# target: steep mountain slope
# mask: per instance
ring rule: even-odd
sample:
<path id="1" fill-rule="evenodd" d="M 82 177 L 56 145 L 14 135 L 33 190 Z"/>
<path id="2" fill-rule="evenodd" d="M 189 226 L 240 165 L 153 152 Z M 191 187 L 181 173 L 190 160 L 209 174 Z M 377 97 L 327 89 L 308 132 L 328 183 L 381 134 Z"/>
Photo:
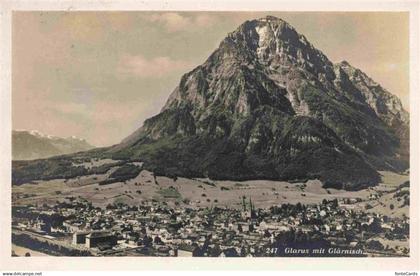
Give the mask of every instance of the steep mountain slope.
<path id="1" fill-rule="evenodd" d="M 396 153 L 396 159 L 403 162 L 402 167 L 388 159 L 392 163 L 399 169 L 403 169 L 408 166 L 409 154 L 409 114 L 404 109 L 399 99 L 386 90 L 360 70 L 351 66 L 348 62 L 344 61 L 336 65 L 336 68 L 339 68 L 336 83 L 339 87 L 348 85 L 348 81 L 345 80 L 340 83 L 338 80 L 344 78 L 348 78 L 351 83 L 347 90 L 352 90 L 351 86 L 355 86 L 358 91 L 360 91 L 362 98 L 374 111 L 377 116 L 389 127 L 399 140 L 399 147 Z M 339 73 L 345 71 L 345 75 Z"/>
<path id="2" fill-rule="evenodd" d="M 13 163 L 12 180 L 17 184 L 39 179 L 49 179 L 85 175 L 86 171 L 72 165 L 76 159 L 107 158 L 142 161 L 145 167 L 158 175 L 240 180 L 251 179 L 304 180 L 318 178 L 325 186 L 353 190 L 376 184 L 380 179 L 377 170 L 403 171 L 409 167 L 409 115 L 403 108 L 399 99 L 387 91 L 360 70 L 345 62 L 334 64 L 291 26 L 283 20 L 271 16 L 257 20 L 247 21 L 227 36 L 205 62 L 183 76 L 159 114 L 146 120 L 140 128 L 116 146 L 35 162 L 22 161 Z"/>
<path id="3" fill-rule="evenodd" d="M 247 21 L 225 38 L 205 63 L 184 75 L 159 114 L 147 120 L 141 128 L 108 151 L 116 158 L 140 158 L 148 168 L 165 175 L 206 176 L 217 179 L 250 179 L 261 178 L 290 180 L 297 179 L 320 178 L 326 185 L 349 189 L 355 189 L 377 183 L 379 176 L 376 169 L 402 170 L 408 167 L 408 113 L 403 109 L 400 101 L 373 81 L 364 73 L 345 62 L 334 64 L 285 21 L 274 17 L 268 17 L 257 20 Z"/>
<path id="4" fill-rule="evenodd" d="M 12 133 L 12 160 L 24 160 L 44 158 L 59 155 L 84 151 L 94 148 L 84 140 L 75 137 L 61 138 L 42 134 L 36 131 L 20 131 L 14 130 Z"/>

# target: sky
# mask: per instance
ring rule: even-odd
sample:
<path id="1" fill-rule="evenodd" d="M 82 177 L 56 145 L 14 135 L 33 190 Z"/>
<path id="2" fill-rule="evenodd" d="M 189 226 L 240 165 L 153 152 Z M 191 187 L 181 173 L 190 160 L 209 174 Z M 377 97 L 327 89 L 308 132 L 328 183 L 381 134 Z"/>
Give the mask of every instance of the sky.
<path id="1" fill-rule="evenodd" d="M 62 137 L 77 136 L 96 146 L 106 146 L 118 143 L 142 125 L 144 120 L 158 113 L 184 73 L 203 63 L 228 33 L 234 30 L 246 20 L 272 15 L 286 20 L 335 63 L 344 60 L 359 68 L 392 93 L 398 96 L 408 111 L 409 105 L 409 28 L 408 12 L 332 12 L 328 13 L 312 12 L 117 12 L 23 12 L 13 12 L 12 28 L 12 129 L 38 130 L 43 133 Z"/>

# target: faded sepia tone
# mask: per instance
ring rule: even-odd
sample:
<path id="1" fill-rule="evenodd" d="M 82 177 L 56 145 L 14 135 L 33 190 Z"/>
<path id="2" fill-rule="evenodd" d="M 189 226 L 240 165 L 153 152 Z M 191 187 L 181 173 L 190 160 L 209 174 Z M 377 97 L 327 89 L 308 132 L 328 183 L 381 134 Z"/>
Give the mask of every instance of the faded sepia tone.
<path id="1" fill-rule="evenodd" d="M 13 129 L 37 130 L 43 133 L 60 137 L 77 136 L 96 146 L 107 146 L 118 143 L 141 125 L 146 118 L 157 114 L 183 74 L 201 64 L 212 52 L 226 35 L 247 19 L 258 18 L 270 14 L 284 19 L 302 33 L 334 62 L 339 62 L 344 59 L 366 73 L 402 100 L 404 106 L 408 111 L 408 13 L 388 13 L 384 12 L 356 13 L 243 12 L 225 13 L 219 12 L 34 12 L 14 12 L 12 25 L 13 61 L 12 71 L 13 79 L 12 109 Z"/>
<path id="2" fill-rule="evenodd" d="M 70 256 L 207 257 L 410 257 L 410 115 L 408 111 L 408 13 L 389 13 L 183 12 L 17 12 L 13 14 L 12 61 L 12 146 L 11 191 L 12 213 L 11 253 L 13 257 L 36 255 Z"/>

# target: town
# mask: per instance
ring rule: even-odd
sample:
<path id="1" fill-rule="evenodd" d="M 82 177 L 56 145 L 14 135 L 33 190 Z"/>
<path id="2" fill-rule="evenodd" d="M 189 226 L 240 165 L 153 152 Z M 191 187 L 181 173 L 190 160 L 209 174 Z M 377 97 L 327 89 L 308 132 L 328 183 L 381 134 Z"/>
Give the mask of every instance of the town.
<path id="1" fill-rule="evenodd" d="M 56 256 L 148 256 L 171 257 L 306 257 L 325 257 L 409 256 L 409 217 L 392 217 L 349 208 L 349 200 L 342 199 L 324 200 L 318 204 L 284 204 L 263 209 L 255 207 L 252 199 L 244 196 L 238 209 L 216 206 L 208 207 L 168 206 L 165 202 L 145 201 L 140 206 L 132 206 L 122 203 L 108 204 L 105 208 L 95 207 L 87 199 L 71 197 L 67 200 L 53 204 L 12 206 L 12 244 Z"/>

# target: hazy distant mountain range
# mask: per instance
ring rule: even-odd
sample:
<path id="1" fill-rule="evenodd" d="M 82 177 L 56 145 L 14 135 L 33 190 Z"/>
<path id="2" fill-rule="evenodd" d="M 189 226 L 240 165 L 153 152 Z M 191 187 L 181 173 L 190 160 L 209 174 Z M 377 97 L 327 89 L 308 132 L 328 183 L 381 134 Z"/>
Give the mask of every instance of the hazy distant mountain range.
<path id="1" fill-rule="evenodd" d="M 88 144 L 85 140 L 74 137 L 62 138 L 43 134 L 37 131 L 31 130 L 32 131 L 22 130 L 12 130 L 12 160 L 25 160 L 45 158 L 53 156 L 84 151 L 94 148 L 92 145 Z"/>
<path id="2" fill-rule="evenodd" d="M 205 62 L 183 76 L 159 114 L 145 121 L 142 126 L 118 145 L 77 155 L 144 161 L 144 167 L 160 175 L 240 180 L 251 179 L 302 180 L 316 178 L 322 180 L 325 186 L 353 190 L 376 184 L 381 180 L 377 170 L 403 171 L 409 167 L 409 115 L 402 106 L 401 101 L 364 73 L 347 62 L 333 63 L 290 25 L 281 19 L 270 16 L 256 20 L 247 21 L 227 36 Z M 35 178 L 24 173 L 29 164 L 17 164 L 14 176 L 16 182 Z M 49 173 L 48 178 L 55 177 L 55 173 Z M 51 172 L 65 170 L 60 168 Z"/>

